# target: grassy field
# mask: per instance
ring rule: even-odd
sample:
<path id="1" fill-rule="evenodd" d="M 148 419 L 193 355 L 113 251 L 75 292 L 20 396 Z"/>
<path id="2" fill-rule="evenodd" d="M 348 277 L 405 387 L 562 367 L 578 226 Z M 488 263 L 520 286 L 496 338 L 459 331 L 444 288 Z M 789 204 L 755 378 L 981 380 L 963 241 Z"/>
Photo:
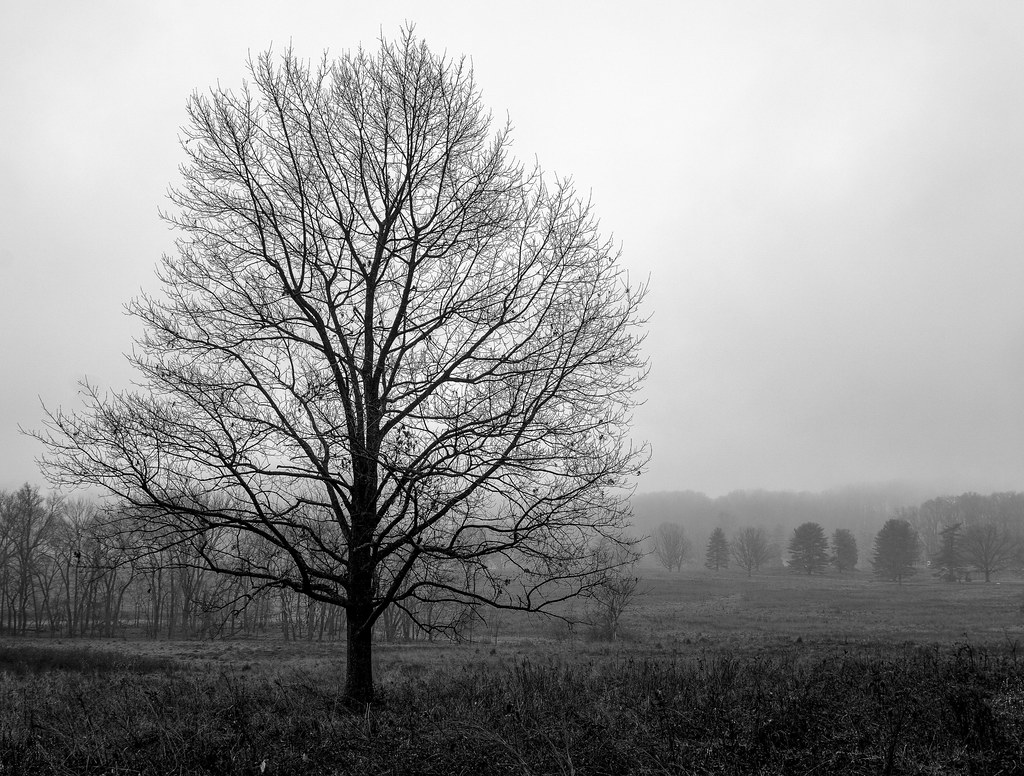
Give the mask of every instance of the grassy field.
<path id="1" fill-rule="evenodd" d="M 731 637 L 760 640 L 819 639 L 835 642 L 856 641 L 947 643 L 968 638 L 988 643 L 1005 638 L 1016 639 L 1024 636 L 1024 579 L 1007 579 L 997 583 L 945 584 L 923 574 L 902 585 L 877 580 L 865 572 L 842 575 L 808 576 L 778 570 L 748 578 L 741 572 L 673 574 L 665 572 L 648 572 L 648 592 L 629 614 L 627 626 L 642 641 L 693 639 L 694 634 L 719 641 Z"/>
<path id="2" fill-rule="evenodd" d="M 46 639 L 0 641 L 0 774 L 153 773 L 261 774 L 404 773 L 414 774 L 827 773 L 1024 773 L 1024 583 L 1004 579 L 1001 584 L 944 585 L 922 578 L 900 588 L 863 575 L 806 578 L 785 574 L 650 573 L 645 594 L 627 613 L 622 639 L 613 645 L 588 639 L 586 633 L 525 617 L 469 644 L 378 645 L 376 670 L 382 702 L 363 715 L 347 714 L 338 703 L 344 663 L 338 645 L 273 641 L 156 642 L 150 641 L 86 642 Z"/>

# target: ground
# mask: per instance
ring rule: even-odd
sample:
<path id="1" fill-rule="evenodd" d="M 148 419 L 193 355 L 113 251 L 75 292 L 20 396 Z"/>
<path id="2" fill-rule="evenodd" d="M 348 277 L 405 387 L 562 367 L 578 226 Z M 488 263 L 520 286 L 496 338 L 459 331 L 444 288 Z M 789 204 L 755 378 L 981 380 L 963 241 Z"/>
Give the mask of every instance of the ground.
<path id="1" fill-rule="evenodd" d="M 263 639 L 209 642 L 0 638 L 0 773 L 544 773 L 1014 773 L 1024 771 L 1024 582 L 1009 577 L 993 584 L 948 585 L 922 574 L 900 587 L 861 573 L 807 577 L 779 571 L 755 575 L 696 571 L 647 573 L 644 593 L 626 613 L 621 639 L 613 644 L 590 639 L 587 629 L 533 618 L 504 619 L 497 635 L 479 628 L 470 643 L 377 644 L 375 664 L 381 703 L 356 717 L 339 704 L 344 651 L 337 645 Z"/>

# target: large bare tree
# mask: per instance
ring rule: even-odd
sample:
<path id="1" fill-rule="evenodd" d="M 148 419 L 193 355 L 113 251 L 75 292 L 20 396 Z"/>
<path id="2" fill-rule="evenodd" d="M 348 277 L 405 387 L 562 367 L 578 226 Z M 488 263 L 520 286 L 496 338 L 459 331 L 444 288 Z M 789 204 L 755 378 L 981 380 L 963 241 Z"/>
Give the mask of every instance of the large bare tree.
<path id="1" fill-rule="evenodd" d="M 268 52 L 250 62 L 251 81 L 240 92 L 220 88 L 191 98 L 181 142 L 187 159 L 166 220 L 178 230 L 177 251 L 162 261 L 160 293 L 140 296 L 129 308 L 146 326 L 132 358 L 144 389 L 109 395 L 87 384 L 84 411 L 51 411 L 41 437 L 48 448 L 42 461 L 54 482 L 100 485 L 159 541 L 187 543 L 208 567 L 345 608 L 348 624 L 347 698 L 356 706 L 373 700 L 371 630 L 386 608 L 425 601 L 539 610 L 601 584 L 610 554 L 594 551 L 608 541 L 623 542 L 630 483 L 648 455 L 627 438 L 635 391 L 646 370 L 640 307 L 646 288 L 627 279 L 612 243 L 600 235 L 591 207 L 563 177 L 553 181 L 511 159 L 509 126 L 493 126 L 466 61 L 436 55 L 408 29 L 396 40 L 313 64 Z"/>

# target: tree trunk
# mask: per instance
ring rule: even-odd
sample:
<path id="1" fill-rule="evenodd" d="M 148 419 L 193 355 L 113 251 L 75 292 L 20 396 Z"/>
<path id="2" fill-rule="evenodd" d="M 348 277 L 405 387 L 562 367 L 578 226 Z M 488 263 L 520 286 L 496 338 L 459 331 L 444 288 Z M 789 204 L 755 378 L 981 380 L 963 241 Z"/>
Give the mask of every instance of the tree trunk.
<path id="1" fill-rule="evenodd" d="M 352 711 L 363 711 L 374 699 L 374 686 L 372 662 L 372 628 L 366 625 L 369 613 L 369 607 L 350 607 L 347 612 L 347 653 L 345 699 L 346 704 Z"/>
<path id="2" fill-rule="evenodd" d="M 381 410 L 375 382 L 367 376 L 365 388 L 367 410 L 364 434 L 365 445 L 357 445 L 352 452 L 353 487 L 349 545 L 346 617 L 347 651 L 345 702 L 353 711 L 361 711 L 374 701 L 374 685 L 372 667 L 372 631 L 376 578 L 372 548 L 377 519 L 377 490 L 378 480 L 377 459 L 380 449 L 380 426 Z M 373 332 L 367 328 L 364 357 L 364 364 L 373 364 Z M 371 293 L 366 300 L 365 320 L 373 321 L 373 297 Z"/>

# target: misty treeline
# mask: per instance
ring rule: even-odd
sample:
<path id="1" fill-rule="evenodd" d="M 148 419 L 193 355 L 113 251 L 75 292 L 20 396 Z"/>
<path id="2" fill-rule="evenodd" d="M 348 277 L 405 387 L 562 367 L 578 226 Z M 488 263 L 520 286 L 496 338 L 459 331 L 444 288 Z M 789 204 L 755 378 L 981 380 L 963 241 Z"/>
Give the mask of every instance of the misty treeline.
<path id="1" fill-rule="evenodd" d="M 858 560 L 857 542 L 851 532 L 845 529 L 836 529 L 829 541 L 819 523 L 808 522 L 796 527 L 785 543 L 777 530 L 771 534 L 762 526 L 750 525 L 741 528 L 730 537 L 721 526 L 715 527 L 708 538 L 703 553 L 703 565 L 714 572 L 729 568 L 731 564 L 745 571 L 748 577 L 765 567 L 787 566 L 792 570 L 807 574 L 820 573 L 831 565 L 841 573 L 855 568 Z M 649 538 L 651 554 L 660 566 L 670 571 L 680 571 L 684 564 L 693 560 L 699 560 L 683 526 L 678 523 L 661 523 Z M 783 556 L 784 548 L 789 558 Z"/>
<path id="2" fill-rule="evenodd" d="M 918 503 L 933 495 L 902 485 L 860 486 L 818 493 L 756 490 L 737 491 L 715 498 L 693 491 L 670 492 L 634 495 L 632 499 L 634 529 L 638 534 L 651 536 L 661 523 L 677 523 L 682 525 L 695 551 L 690 560 L 704 562 L 703 551 L 713 531 L 720 527 L 730 539 L 748 527 L 762 527 L 767 534 L 772 554 L 766 565 L 783 565 L 786 560 L 786 550 L 793 530 L 803 523 L 812 522 L 819 523 L 830 537 L 839 528 L 850 531 L 861 548 L 869 548 L 877 531 L 898 507 Z"/>
<path id="3" fill-rule="evenodd" d="M 650 537 L 651 563 L 668 568 L 659 549 L 668 526 L 678 527 L 684 536 L 675 540 L 682 548 L 682 560 L 716 570 L 732 566 L 751 571 L 785 567 L 792 559 L 789 550 L 794 530 L 807 522 L 822 525 L 829 542 L 833 541 L 837 530 L 844 531 L 840 539 L 843 552 L 836 562 L 841 570 L 848 566 L 847 538 L 855 546 L 870 547 L 875 533 L 896 506 L 913 497 L 912 492 L 895 488 L 852 488 L 825 493 L 770 491 L 736 491 L 716 499 L 694 491 L 634 495 L 632 501 L 635 531 Z M 836 550 L 830 545 L 828 564 Z"/>
<path id="4" fill-rule="evenodd" d="M 22 635 L 41 632 L 64 636 L 118 637 L 129 631 L 152 638 L 203 638 L 273 634 L 288 640 L 343 640 L 346 626 L 343 610 L 280 588 L 255 587 L 249 579 L 218 574 L 203 568 L 194 545 L 183 541 L 156 547 L 141 527 L 136 532 L 125 528 L 125 519 L 113 521 L 91 500 L 58 497 L 27 484 L 12 492 L 0 491 L 0 635 Z M 412 616 L 398 608 L 385 614 L 376 632 L 383 640 L 412 640 L 433 638 L 432 624 L 441 623 L 457 637 L 473 636 L 473 629 L 496 628 L 442 605 L 424 606 Z"/>
<path id="5" fill-rule="evenodd" d="M 812 575 L 831 569 L 841 573 L 857 568 L 862 547 L 876 576 L 900 582 L 924 567 L 940 580 L 966 583 L 977 577 L 989 582 L 996 573 L 1024 571 L 1024 493 L 965 494 L 930 498 L 915 506 L 891 505 L 900 495 L 880 489 L 850 489 L 817 494 L 755 491 L 736 492 L 715 500 L 694 492 L 654 494 L 633 499 L 639 524 L 661 518 L 661 522 L 648 529 L 651 558 L 662 568 L 679 571 L 685 563 L 701 564 L 715 572 L 734 566 L 750 574 L 763 568 L 784 568 Z"/>
<path id="6" fill-rule="evenodd" d="M 250 578 L 217 573 L 206 567 L 197 544 L 182 536 L 178 542 L 157 542 L 141 521 L 133 530 L 130 515 L 105 513 L 95 501 L 43 493 L 28 483 L 14 492 L 0 491 L 0 635 L 48 634 L 65 637 L 113 637 L 131 634 L 151 638 L 196 638 L 276 636 L 287 641 L 344 641 L 347 637 L 344 610 L 278 586 L 254 584 Z M 387 609 L 374 630 L 374 640 L 389 642 L 432 641 L 439 637 L 460 640 L 494 639 L 523 623 L 502 610 L 487 613 L 456 602 L 409 602 Z M 627 556 L 619 573 L 609 574 L 572 616 L 591 638 L 616 640 L 623 613 L 643 590 L 633 562 Z M 601 552 L 629 554 L 625 549 L 609 544 Z M 565 633 L 566 622 L 549 623 L 559 635 Z M 241 553 L 267 551 L 254 546 L 237 548 Z M 202 539 L 208 547 L 219 540 L 210 533 Z"/>
<path id="7" fill-rule="evenodd" d="M 1000 572 L 1024 570 L 1024 493 L 1005 492 L 986 495 L 974 493 L 934 498 L 914 507 L 896 509 L 894 517 L 908 522 L 915 530 L 920 541 L 922 554 L 930 560 L 933 573 L 952 582 L 970 581 L 972 572 L 987 581 Z"/>

